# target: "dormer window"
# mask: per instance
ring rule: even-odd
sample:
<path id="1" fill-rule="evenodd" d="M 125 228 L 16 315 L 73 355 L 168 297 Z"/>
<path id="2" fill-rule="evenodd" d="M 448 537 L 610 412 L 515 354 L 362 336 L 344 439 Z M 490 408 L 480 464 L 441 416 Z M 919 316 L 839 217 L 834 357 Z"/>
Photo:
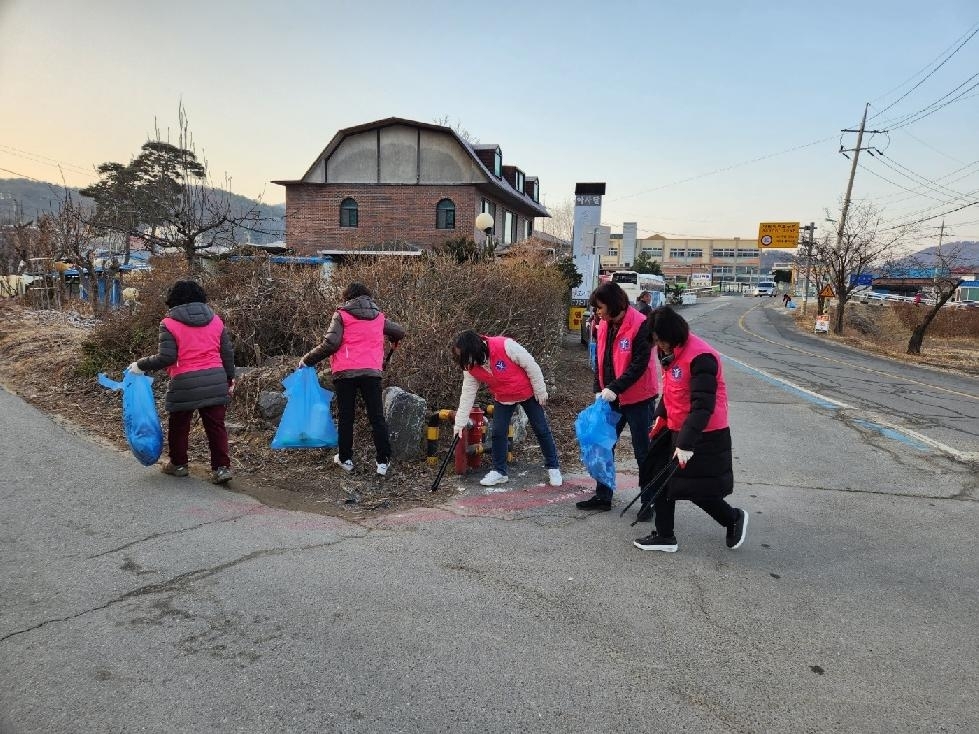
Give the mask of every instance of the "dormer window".
<path id="1" fill-rule="evenodd" d="M 494 154 L 494 175 L 499 178 L 502 177 L 502 153 L 501 149 L 497 148 Z"/>
<path id="2" fill-rule="evenodd" d="M 531 182 L 531 194 L 532 198 L 535 202 L 539 202 L 539 181 L 535 180 Z"/>
<path id="3" fill-rule="evenodd" d="M 525 176 L 523 172 L 518 169 L 515 172 L 515 187 L 518 192 L 523 193 L 524 191 L 525 180 Z"/>

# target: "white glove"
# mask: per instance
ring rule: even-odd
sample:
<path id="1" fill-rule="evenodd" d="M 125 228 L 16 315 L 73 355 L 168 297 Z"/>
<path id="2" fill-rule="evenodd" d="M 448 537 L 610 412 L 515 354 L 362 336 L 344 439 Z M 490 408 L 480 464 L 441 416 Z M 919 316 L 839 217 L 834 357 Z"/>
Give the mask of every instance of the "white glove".
<path id="1" fill-rule="evenodd" d="M 134 375 L 142 375 L 145 373 L 138 366 L 135 361 L 129 365 L 126 369 L 128 372 Z"/>
<path id="2" fill-rule="evenodd" d="M 297 370 L 305 368 L 309 366 L 302 360 L 301 359 L 297 366 Z"/>
<path id="3" fill-rule="evenodd" d="M 614 402 L 617 397 L 616 393 L 607 388 L 604 388 L 599 395 L 601 399 L 610 402 Z"/>
<path id="4" fill-rule="evenodd" d="M 535 395 L 535 398 L 541 406 L 545 406 L 547 402 L 548 398 L 548 394 L 546 392 L 541 394 Z"/>
<path id="5" fill-rule="evenodd" d="M 680 468 L 685 468 L 687 462 L 689 462 L 693 455 L 693 451 L 689 451 L 677 448 L 675 450 L 674 456 L 677 460 Z"/>
<path id="6" fill-rule="evenodd" d="M 453 436 L 458 436 L 461 438 L 463 432 L 468 426 L 465 425 L 461 426 L 454 426 L 453 432 Z"/>

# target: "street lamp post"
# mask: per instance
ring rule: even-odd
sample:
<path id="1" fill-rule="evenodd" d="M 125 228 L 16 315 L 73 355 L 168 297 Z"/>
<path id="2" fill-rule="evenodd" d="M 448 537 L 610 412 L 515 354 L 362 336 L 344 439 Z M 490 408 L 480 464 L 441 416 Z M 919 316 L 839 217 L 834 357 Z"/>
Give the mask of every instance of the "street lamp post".
<path id="1" fill-rule="evenodd" d="M 493 216 L 486 212 L 482 212 L 475 218 L 475 227 L 485 233 L 485 240 L 484 247 L 489 251 L 491 233 L 494 225 L 494 221 Z"/>

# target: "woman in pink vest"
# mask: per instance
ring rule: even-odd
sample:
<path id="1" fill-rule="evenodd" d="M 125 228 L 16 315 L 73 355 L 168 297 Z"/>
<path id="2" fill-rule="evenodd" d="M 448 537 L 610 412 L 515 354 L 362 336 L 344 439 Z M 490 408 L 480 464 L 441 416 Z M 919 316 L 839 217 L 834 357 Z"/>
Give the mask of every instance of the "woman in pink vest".
<path id="1" fill-rule="evenodd" d="M 633 542 L 641 550 L 675 552 L 678 546 L 674 531 L 675 500 L 690 500 L 726 529 L 726 546 L 733 550 L 741 546 L 746 538 L 748 515 L 744 510 L 730 506 L 723 498 L 733 492 L 733 468 L 726 388 L 720 355 L 702 339 L 690 332 L 687 322 L 667 305 L 655 310 L 649 318 L 652 338 L 660 354 L 660 361 L 664 369 L 662 398 L 655 412 L 656 419 L 649 436 L 654 442 L 639 475 L 652 477 L 668 462 L 675 460 L 679 466 L 668 483 L 656 496 L 653 506 L 655 510 L 655 532 Z"/>
<path id="2" fill-rule="evenodd" d="M 522 407 L 542 449 L 551 486 L 561 486 L 563 482 L 555 443 L 543 407 L 547 401 L 548 396 L 542 370 L 528 351 L 513 339 L 501 336 L 489 337 L 468 329 L 457 335 L 453 341 L 452 352 L 455 361 L 464 372 L 462 391 L 454 423 L 454 432 L 457 436 L 467 425 L 480 383 L 485 384 L 489 389 L 494 401 L 492 423 L 492 469 L 479 481 L 482 486 L 500 485 L 508 481 L 507 456 L 509 424 L 517 405 Z"/>
<path id="3" fill-rule="evenodd" d="M 135 374 L 166 368 L 170 379 L 164 405 L 168 413 L 168 450 L 170 461 L 161 468 L 164 473 L 178 477 L 188 477 L 188 454 L 189 436 L 194 410 L 198 412 L 207 437 L 213 483 L 222 484 L 232 479 L 225 416 L 235 377 L 234 352 L 230 336 L 221 319 L 207 304 L 207 294 L 196 281 L 186 280 L 174 283 L 164 300 L 169 314 L 160 322 L 158 354 L 135 361 L 127 369 Z"/>
<path id="4" fill-rule="evenodd" d="M 350 472 L 355 468 L 352 460 L 354 419 L 356 395 L 359 391 L 364 401 L 375 447 L 376 473 L 382 476 L 387 474 L 391 457 L 391 449 L 387 424 L 384 416 L 381 384 L 384 365 L 384 340 L 386 336 L 395 346 L 405 335 L 405 329 L 397 323 L 387 320 L 373 300 L 371 292 L 364 284 L 353 282 L 342 293 L 344 302 L 335 312 L 323 342 L 304 356 L 299 363 L 299 368 L 312 367 L 329 356 L 338 412 L 338 451 L 333 460 L 343 471 Z"/>
<path id="5" fill-rule="evenodd" d="M 597 363 L 594 378 L 595 397 L 612 403 L 613 409 L 622 415 L 615 429 L 618 435 L 629 424 L 635 458 L 640 466 L 645 459 L 648 449 L 648 434 L 652 419 L 653 405 L 657 396 L 657 375 L 652 361 L 652 354 L 646 317 L 635 308 L 630 306 L 628 296 L 617 283 L 607 282 L 599 286 L 590 296 L 590 303 L 600 321 L 597 338 Z M 598 483 L 593 497 L 576 503 L 578 509 L 604 511 L 611 510 L 613 490 L 603 483 Z M 640 516 L 640 520 L 648 520 L 649 516 Z"/>

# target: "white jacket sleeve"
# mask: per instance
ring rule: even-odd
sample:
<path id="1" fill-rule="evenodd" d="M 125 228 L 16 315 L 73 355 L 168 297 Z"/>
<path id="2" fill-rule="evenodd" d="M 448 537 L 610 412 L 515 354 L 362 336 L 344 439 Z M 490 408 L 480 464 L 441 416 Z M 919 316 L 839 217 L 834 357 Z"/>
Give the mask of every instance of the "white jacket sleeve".
<path id="1" fill-rule="evenodd" d="M 463 382 L 459 402 L 454 421 L 454 429 L 458 430 L 465 427 L 469 421 L 469 415 L 475 402 L 479 387 L 479 382 L 469 372 L 463 372 Z"/>
<path id="2" fill-rule="evenodd" d="M 541 402 L 546 402 L 548 397 L 545 380 L 541 369 L 531 354 L 521 345 L 512 339 L 507 338 L 504 343 L 505 350 L 509 358 L 526 372 L 531 382 L 534 392 L 534 396 Z"/>

